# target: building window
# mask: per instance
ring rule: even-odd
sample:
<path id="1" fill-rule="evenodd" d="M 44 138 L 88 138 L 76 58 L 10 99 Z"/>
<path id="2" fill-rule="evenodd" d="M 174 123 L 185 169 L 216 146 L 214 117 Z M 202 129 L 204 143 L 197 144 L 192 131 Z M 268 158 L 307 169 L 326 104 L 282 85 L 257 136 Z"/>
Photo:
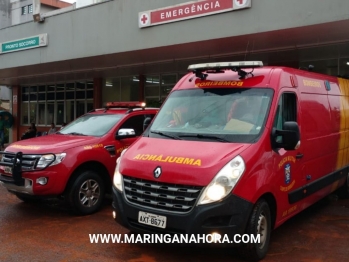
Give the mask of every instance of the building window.
<path id="1" fill-rule="evenodd" d="M 28 6 L 23 6 L 21 10 L 22 10 L 22 15 L 26 15 L 28 12 Z"/>
<path id="2" fill-rule="evenodd" d="M 179 78 L 179 74 L 173 73 L 175 74 L 165 74 L 158 76 L 146 76 L 145 87 L 145 98 L 147 105 L 157 107 L 161 106 L 162 103 L 166 98 L 172 89 L 175 85 Z"/>
<path id="3" fill-rule="evenodd" d="M 169 93 L 175 85 L 177 81 L 177 74 L 171 74 L 167 75 L 161 75 L 161 94 L 160 100 L 163 102 L 165 100 Z"/>
<path id="4" fill-rule="evenodd" d="M 29 5 L 28 6 L 28 13 L 33 13 L 33 5 L 31 4 Z"/>
<path id="5" fill-rule="evenodd" d="M 60 125 L 64 122 L 68 123 L 80 116 L 93 109 L 93 81 L 82 81 L 80 82 L 75 82 L 54 84 L 26 87 L 22 87 L 22 117 L 21 121 L 23 125 L 28 125 L 33 122 L 40 126 L 48 126 L 53 123 Z"/>
<path id="6" fill-rule="evenodd" d="M 103 104 L 108 102 L 125 101 L 139 101 L 140 97 L 139 78 L 136 76 L 130 76 L 128 77 L 114 78 L 106 79 L 103 85 L 102 92 L 102 100 Z M 87 89 L 87 98 L 91 95 L 88 87 Z"/>
<path id="7" fill-rule="evenodd" d="M 301 69 L 306 70 L 308 70 L 310 64 L 314 67 L 313 71 L 317 73 L 328 74 L 326 75 L 337 76 L 347 78 L 349 77 L 349 59 L 347 58 L 342 58 L 338 59 L 332 59 L 301 61 L 299 64 Z"/>
<path id="8" fill-rule="evenodd" d="M 152 107 L 159 107 L 166 98 L 177 82 L 185 74 L 181 73 L 172 73 L 174 74 L 151 75 L 147 75 L 143 77 L 135 76 L 124 77 L 118 78 L 106 78 L 102 88 L 102 101 L 105 105 L 105 103 L 111 101 L 139 101 L 142 93 L 140 92 L 144 91 L 144 98 L 147 106 Z M 139 90 L 143 84 L 145 90 Z M 139 84 L 141 80 L 143 83 Z"/>

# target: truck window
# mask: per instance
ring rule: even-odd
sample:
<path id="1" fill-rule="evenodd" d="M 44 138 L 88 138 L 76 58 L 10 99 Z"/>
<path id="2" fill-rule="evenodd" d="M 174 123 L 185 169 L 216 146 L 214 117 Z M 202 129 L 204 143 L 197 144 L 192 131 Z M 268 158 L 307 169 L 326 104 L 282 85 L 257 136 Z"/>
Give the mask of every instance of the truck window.
<path id="1" fill-rule="evenodd" d="M 143 126 L 144 120 L 148 117 L 152 118 L 155 116 L 152 114 L 147 114 L 145 115 L 139 115 L 133 116 L 129 118 L 121 125 L 120 129 L 123 128 L 131 128 L 135 130 L 135 132 L 136 136 L 140 136 L 143 132 Z"/>
<path id="2" fill-rule="evenodd" d="M 297 122 L 297 103 L 296 94 L 294 93 L 283 93 L 279 100 L 277 108 L 277 112 L 275 118 L 273 127 L 279 130 L 283 130 L 283 124 L 287 121 L 293 121 Z"/>
<path id="3" fill-rule="evenodd" d="M 96 114 L 87 114 L 78 118 L 74 121 L 70 123 L 63 129 L 58 132 L 60 134 L 75 134 L 73 133 L 89 136 L 102 136 L 106 134 L 125 114 Z"/>

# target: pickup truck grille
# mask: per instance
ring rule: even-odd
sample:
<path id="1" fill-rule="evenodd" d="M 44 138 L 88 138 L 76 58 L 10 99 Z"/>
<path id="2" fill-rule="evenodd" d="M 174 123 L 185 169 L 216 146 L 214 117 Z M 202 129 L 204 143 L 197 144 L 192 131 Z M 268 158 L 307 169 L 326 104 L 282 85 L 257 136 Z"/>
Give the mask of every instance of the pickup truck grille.
<path id="1" fill-rule="evenodd" d="M 191 210 L 195 204 L 198 198 L 203 187 L 173 184 L 164 183 L 136 178 L 125 176 L 123 178 L 125 195 L 128 201 L 132 203 L 153 208 L 158 209 L 175 212 L 185 213 Z"/>
<path id="2" fill-rule="evenodd" d="M 42 155 L 22 155 L 22 163 L 21 168 L 22 166 L 22 171 L 31 170 L 33 170 L 41 156 Z M 9 163 L 13 163 L 15 157 L 13 153 L 11 154 L 6 154 L 6 152 L 5 152 L 2 157 L 1 162 Z"/>

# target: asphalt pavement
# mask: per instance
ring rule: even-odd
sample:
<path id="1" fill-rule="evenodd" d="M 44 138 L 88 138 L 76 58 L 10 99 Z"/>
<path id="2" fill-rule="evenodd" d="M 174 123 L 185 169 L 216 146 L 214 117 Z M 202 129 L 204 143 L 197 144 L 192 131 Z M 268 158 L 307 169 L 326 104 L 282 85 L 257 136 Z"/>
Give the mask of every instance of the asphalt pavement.
<path id="1" fill-rule="evenodd" d="M 111 199 L 106 200 L 103 209 L 98 213 L 87 216 L 74 216 L 64 204 L 58 201 L 46 201 L 42 203 L 31 204 L 23 203 L 0 185 L 0 261 L 127 261 L 131 262 L 184 261 L 241 261 L 237 255 L 236 250 L 227 248 L 201 248 L 188 245 L 156 244 L 147 244 L 105 243 L 91 244 L 89 234 L 129 234 L 128 230 L 115 223 L 112 217 Z M 263 261 L 269 262 L 284 261 L 311 262 L 349 261 L 349 200 L 339 200 L 335 195 L 331 195 L 291 219 L 272 233 L 270 249 L 267 256 Z"/>

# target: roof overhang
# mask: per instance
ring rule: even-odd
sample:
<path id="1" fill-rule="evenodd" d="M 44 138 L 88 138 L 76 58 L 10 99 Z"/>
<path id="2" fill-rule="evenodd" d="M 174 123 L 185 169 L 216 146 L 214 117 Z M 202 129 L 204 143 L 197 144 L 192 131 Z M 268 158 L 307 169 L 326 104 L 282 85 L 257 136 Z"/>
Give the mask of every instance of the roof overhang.
<path id="1" fill-rule="evenodd" d="M 285 65 L 299 61 L 308 61 L 349 57 L 349 35 L 346 30 L 349 26 L 349 19 L 330 23 L 251 34 L 176 45 L 157 47 L 155 48 L 118 53 L 40 64 L 0 70 L 0 85 L 23 85 L 96 78 L 172 72 L 186 71 L 189 64 L 205 62 L 228 61 L 258 60 L 270 65 Z"/>

